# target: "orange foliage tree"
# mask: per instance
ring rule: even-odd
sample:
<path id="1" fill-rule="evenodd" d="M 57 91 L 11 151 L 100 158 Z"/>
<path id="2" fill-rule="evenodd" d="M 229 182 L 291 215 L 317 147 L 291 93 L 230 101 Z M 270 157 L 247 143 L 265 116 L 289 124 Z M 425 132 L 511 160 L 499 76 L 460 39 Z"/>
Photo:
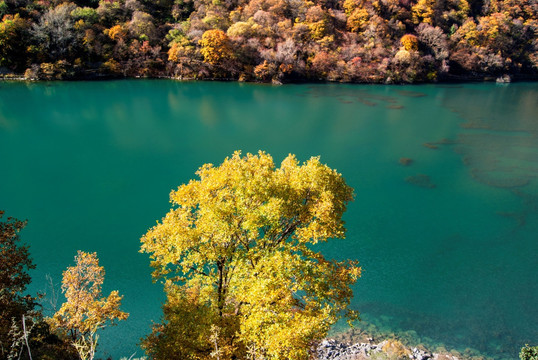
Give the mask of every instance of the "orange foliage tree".
<path id="1" fill-rule="evenodd" d="M 367 10 L 363 8 L 357 8 L 350 14 L 347 20 L 347 26 L 350 31 L 355 32 L 360 32 L 368 25 L 369 15 Z"/>
<path id="2" fill-rule="evenodd" d="M 99 265 L 97 254 L 78 251 L 75 261 L 76 265 L 63 272 L 62 289 L 67 300 L 53 317 L 49 319 L 49 323 L 53 329 L 70 339 L 73 345 L 77 350 L 82 360 L 93 359 L 98 339 L 97 330 L 104 328 L 109 321 L 113 326 L 116 320 L 125 320 L 129 314 L 119 310 L 122 298 L 117 291 L 112 291 L 108 297 L 101 299 L 101 289 L 104 279 L 105 272 L 103 267 Z"/>
<path id="3" fill-rule="evenodd" d="M 108 29 L 104 29 L 104 34 L 108 36 L 111 39 L 117 41 L 121 39 L 123 40 L 127 36 L 127 32 L 125 30 L 122 25 L 118 24 Z"/>
<path id="4" fill-rule="evenodd" d="M 208 63 L 213 65 L 217 65 L 221 63 L 224 59 L 231 57 L 233 53 L 231 48 L 230 41 L 226 33 L 221 30 L 215 29 L 204 32 L 202 38 L 198 43 L 203 47 L 199 50 L 204 57 L 204 61 Z"/>
<path id="5" fill-rule="evenodd" d="M 433 24 L 434 10 L 435 0 L 419 0 L 412 8 L 413 17 L 413 21 L 417 24 L 421 23 L 421 22 L 429 24 Z"/>
<path id="6" fill-rule="evenodd" d="M 407 34 L 402 37 L 400 41 L 403 46 L 405 50 L 410 51 L 414 50 L 414 51 L 418 50 L 418 40 L 416 36 L 411 34 Z"/>

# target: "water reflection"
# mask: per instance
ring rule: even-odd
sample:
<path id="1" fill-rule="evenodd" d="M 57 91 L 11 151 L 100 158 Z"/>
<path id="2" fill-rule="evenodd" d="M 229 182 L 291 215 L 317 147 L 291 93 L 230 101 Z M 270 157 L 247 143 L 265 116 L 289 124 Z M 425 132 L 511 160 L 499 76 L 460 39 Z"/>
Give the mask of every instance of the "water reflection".
<path id="1" fill-rule="evenodd" d="M 372 91 L 366 87 L 361 89 L 356 87 L 330 86 L 317 86 L 309 87 L 309 90 L 298 95 L 298 96 L 315 98 L 323 96 L 324 97 L 336 97 L 341 104 L 361 104 L 368 107 L 374 107 L 380 104 L 386 108 L 399 110 L 404 108 L 404 106 L 399 104 L 397 96 L 391 96 L 377 93 Z M 397 93 L 403 96 L 417 97 L 426 96 L 426 94 L 402 90 Z"/>
<path id="2" fill-rule="evenodd" d="M 469 169 L 470 176 L 477 181 L 488 186 L 510 190 L 521 200 L 523 205 L 521 211 L 511 211 L 499 212 L 500 215 L 513 218 L 520 226 L 524 225 L 530 212 L 537 212 L 536 206 L 528 206 L 538 194 L 538 122 L 536 117 L 538 113 L 538 91 L 530 85 L 525 92 L 516 91 L 516 87 L 506 86 L 498 86 L 492 91 L 487 92 L 481 87 L 477 85 L 460 89 L 443 98 L 444 105 L 462 117 L 463 121 L 461 125 L 463 130 L 458 136 L 454 150 L 461 155 L 462 161 Z"/>

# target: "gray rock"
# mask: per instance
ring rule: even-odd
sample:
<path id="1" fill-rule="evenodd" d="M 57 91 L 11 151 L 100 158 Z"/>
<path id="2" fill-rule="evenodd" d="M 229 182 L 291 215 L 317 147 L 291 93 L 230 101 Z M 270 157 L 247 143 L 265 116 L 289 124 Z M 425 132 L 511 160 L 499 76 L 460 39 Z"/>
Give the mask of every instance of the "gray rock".
<path id="1" fill-rule="evenodd" d="M 412 353 L 411 357 L 412 359 L 421 360 L 425 360 L 432 359 L 433 355 L 429 352 L 421 350 L 415 347 L 415 348 L 412 349 Z"/>
<path id="2" fill-rule="evenodd" d="M 496 79 L 496 83 L 504 84 L 509 83 L 510 83 L 512 79 L 511 78 L 510 76 L 505 74 L 501 76 Z"/>
<path id="3" fill-rule="evenodd" d="M 387 343 L 384 341 L 378 344 L 362 343 L 350 344 L 342 343 L 332 339 L 326 339 L 320 343 L 316 350 L 317 360 L 345 360 L 368 359 L 372 358 L 373 355 L 382 351 L 383 345 Z M 432 354 L 431 352 L 414 347 L 410 351 L 409 358 L 415 360 L 434 360 L 438 358 L 440 354 Z M 452 360 L 456 360 L 458 359 L 452 356 Z"/>

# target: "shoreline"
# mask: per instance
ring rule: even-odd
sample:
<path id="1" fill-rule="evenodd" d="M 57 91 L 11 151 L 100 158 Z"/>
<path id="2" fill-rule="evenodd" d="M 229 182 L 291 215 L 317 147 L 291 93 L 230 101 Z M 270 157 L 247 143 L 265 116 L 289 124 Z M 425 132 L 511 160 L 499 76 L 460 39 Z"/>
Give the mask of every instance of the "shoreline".
<path id="1" fill-rule="evenodd" d="M 492 75 L 448 75 L 440 79 L 431 81 L 409 82 L 353 82 L 322 80 L 305 79 L 297 79 L 283 82 L 277 81 L 245 81 L 238 78 L 193 78 L 178 77 L 166 75 L 154 76 L 120 76 L 111 74 L 97 73 L 87 69 L 88 74 L 81 74 L 65 77 L 31 78 L 27 78 L 24 74 L 10 73 L 0 73 L 0 81 L 15 81 L 34 82 L 57 81 L 100 81 L 123 80 L 135 80 L 139 79 L 150 80 L 172 80 L 182 82 L 202 81 L 229 82 L 260 84 L 285 85 L 290 84 L 336 84 L 379 85 L 416 85 L 439 84 L 486 83 L 508 84 L 514 82 L 538 82 L 538 74 L 517 74 L 503 73 L 496 76 Z"/>
<path id="2" fill-rule="evenodd" d="M 409 359 L 426 360 L 430 359 L 435 360 L 493 360 L 494 358 L 480 353 L 478 350 L 468 348 L 463 352 L 453 349 L 448 349 L 440 343 L 438 346 L 428 344 L 424 344 L 414 340 L 405 339 L 401 334 L 376 332 L 372 334 L 358 328 L 354 328 L 343 332 L 333 334 L 332 336 L 328 336 L 320 343 L 316 349 L 318 360 L 354 360 L 367 359 L 386 360 Z"/>
<path id="3" fill-rule="evenodd" d="M 324 339 L 316 349 L 316 354 L 317 360 L 359 360 L 363 359 L 386 360 L 408 359 L 423 360 L 465 360 L 470 359 L 450 353 L 445 353 L 433 352 L 421 347 L 409 347 L 402 344 L 399 340 L 389 339 L 380 342 L 356 343 L 345 343 L 332 339 Z M 475 358 L 472 360 L 479 360 Z"/>

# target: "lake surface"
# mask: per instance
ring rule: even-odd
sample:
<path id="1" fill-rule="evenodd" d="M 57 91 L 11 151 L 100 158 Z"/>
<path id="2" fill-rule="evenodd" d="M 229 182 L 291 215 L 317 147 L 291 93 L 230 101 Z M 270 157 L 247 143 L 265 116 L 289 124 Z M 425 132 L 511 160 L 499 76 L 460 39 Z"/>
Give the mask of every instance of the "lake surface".
<path id="1" fill-rule="evenodd" d="M 357 196 L 345 215 L 348 231 L 346 240 L 333 240 L 319 248 L 330 257 L 360 259 L 364 276 L 357 282 L 352 306 L 362 313 L 362 328 L 398 334 L 406 339 L 463 351 L 468 347 L 497 358 L 515 359 L 524 343 L 538 344 L 538 103 L 538 83 L 401 86 L 335 85 L 295 85 L 277 86 L 233 83 L 156 81 L 132 81 L 40 83 L 0 83 L 0 206 L 8 215 L 29 221 L 21 236 L 28 243 L 37 268 L 33 273 L 32 291 L 47 290 L 47 273 L 59 285 L 62 271 L 72 264 L 77 250 L 96 251 L 106 271 L 104 293 L 116 289 L 124 295 L 123 308 L 132 315 L 128 320 L 101 333 L 100 355 L 117 358 L 143 353 L 136 345 L 141 337 L 150 332 L 151 321 L 159 321 L 164 296 L 160 284 L 152 284 L 148 256 L 138 253 L 140 236 L 169 210 L 168 192 L 193 178 L 198 167 L 207 162 L 218 164 L 236 150 L 247 152 L 267 151 L 279 163 L 289 153 L 295 153 L 301 161 L 320 154 L 322 162 L 341 172 Z M 399 161 L 403 157 L 413 160 L 405 167 Z"/>

